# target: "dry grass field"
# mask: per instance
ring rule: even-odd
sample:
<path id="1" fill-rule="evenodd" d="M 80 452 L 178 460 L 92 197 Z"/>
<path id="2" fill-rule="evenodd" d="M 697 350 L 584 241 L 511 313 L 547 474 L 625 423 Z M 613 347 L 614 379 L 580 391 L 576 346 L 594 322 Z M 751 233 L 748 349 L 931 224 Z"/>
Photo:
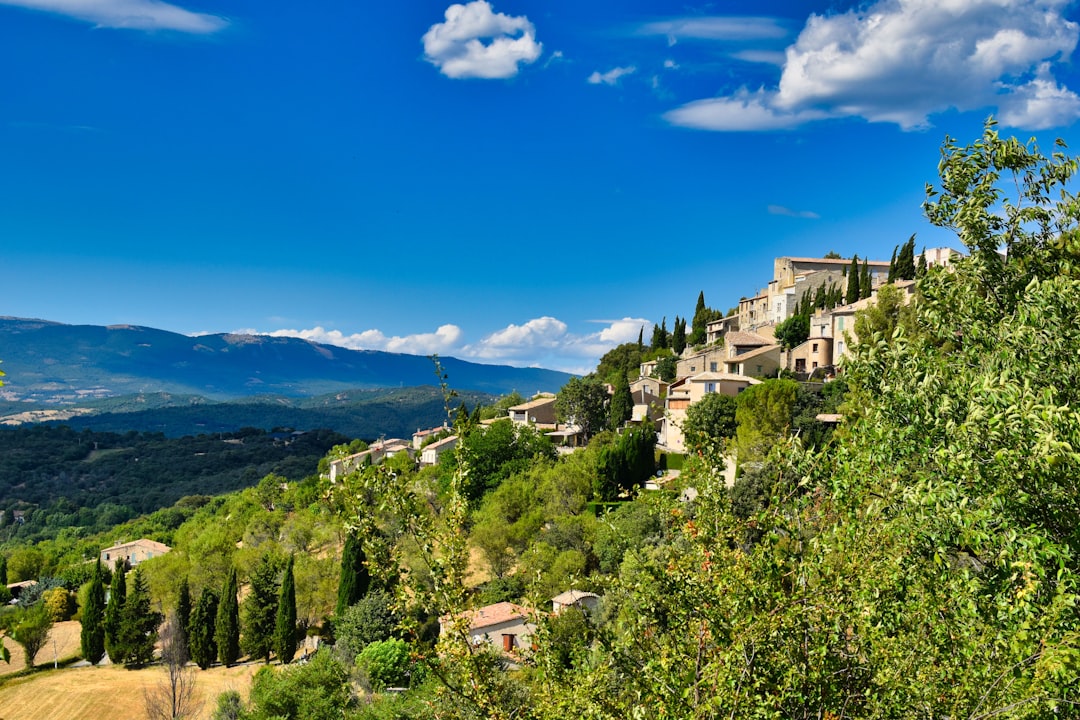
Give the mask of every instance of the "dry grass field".
<path id="1" fill-rule="evenodd" d="M 0 720 L 145 720 L 144 691 L 161 683 L 164 678 L 164 670 L 158 666 L 135 671 L 108 665 L 95 667 L 75 667 L 45 670 L 26 677 L 9 680 L 0 686 Z M 215 667 L 203 672 L 193 667 L 197 692 L 203 700 L 202 712 L 197 718 L 209 718 L 219 694 L 227 690 L 237 690 L 246 698 L 255 672 L 262 666 L 258 662 L 227 668 Z M 76 622 L 55 624 L 49 643 L 35 658 L 39 667 L 51 668 L 53 657 L 52 639 L 56 638 L 56 653 L 59 659 L 78 655 L 80 625 Z M 6 644 L 12 655 L 10 667 L 0 662 L 0 675 L 16 672 L 25 666 L 21 647 L 8 640 Z"/>

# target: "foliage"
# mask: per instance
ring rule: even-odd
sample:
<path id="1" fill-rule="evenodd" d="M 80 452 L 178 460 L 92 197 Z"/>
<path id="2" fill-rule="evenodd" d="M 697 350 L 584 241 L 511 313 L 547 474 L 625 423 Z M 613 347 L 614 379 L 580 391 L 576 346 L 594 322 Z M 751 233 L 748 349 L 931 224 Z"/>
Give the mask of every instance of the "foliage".
<path id="1" fill-rule="evenodd" d="M 240 656 L 240 622 L 238 598 L 238 586 L 236 569 L 232 567 L 227 578 L 218 603 L 215 625 L 214 641 L 218 650 L 218 659 L 224 666 L 229 667 L 236 663 Z"/>
<path id="2" fill-rule="evenodd" d="M 274 635 L 274 652 L 281 663 L 286 664 L 290 663 L 295 655 L 297 647 L 297 619 L 294 572 L 294 556 L 290 555 L 287 561 L 282 580 L 278 599 Z"/>
<path id="3" fill-rule="evenodd" d="M 560 390 L 557 396 L 555 406 L 556 416 L 560 422 L 577 425 L 586 441 L 608 424 L 608 394 L 604 386 L 597 379 L 576 377 L 570 379 Z"/>
<path id="4" fill-rule="evenodd" d="M 388 688 L 408 684 L 411 665 L 410 652 L 407 644 L 399 639 L 388 639 L 369 643 L 357 657 L 356 665 L 366 677 L 372 689 L 378 691 Z"/>
<path id="5" fill-rule="evenodd" d="M 151 600 L 148 587 L 141 568 L 136 568 L 132 574 L 132 581 L 120 613 L 120 625 L 117 638 L 109 654 L 112 662 L 138 668 L 148 664 L 153 658 L 154 647 L 158 637 L 158 626 L 161 622 L 161 615 L 151 610 Z"/>
<path id="6" fill-rule="evenodd" d="M 677 373 L 678 359 L 673 356 L 663 356 L 656 361 L 654 375 L 665 382 L 671 382 L 675 380 Z"/>
<path id="7" fill-rule="evenodd" d="M 388 639 L 392 636 L 398 623 L 398 619 L 393 609 L 393 596 L 383 590 L 376 590 L 367 594 L 336 619 L 334 626 L 337 648 L 349 663 L 369 644 Z"/>
<path id="8" fill-rule="evenodd" d="M 53 619 L 42 603 L 29 608 L 21 609 L 14 613 L 3 618 L 3 631 L 24 649 L 27 667 L 33 667 L 36 655 L 45 645 L 53 625 Z"/>
<path id="9" fill-rule="evenodd" d="M 802 344 L 809 338 L 810 328 L 809 314 L 795 314 L 775 326 L 774 335 L 784 348 L 790 350 Z"/>
<path id="10" fill-rule="evenodd" d="M 676 356 L 681 355 L 687 344 L 686 327 L 686 321 L 676 316 L 673 329 L 670 340 L 670 348 Z"/>
<path id="11" fill-rule="evenodd" d="M 217 657 L 218 650 L 215 638 L 215 623 L 218 611 L 218 597 L 212 588 L 207 587 L 203 589 L 193 610 L 189 626 L 189 645 L 192 660 L 203 670 L 209 668 Z"/>
<path id="12" fill-rule="evenodd" d="M 857 301 L 860 296 L 860 286 L 858 256 L 856 255 L 852 257 L 850 265 L 847 270 L 847 285 L 844 297 L 844 304 L 851 304 Z"/>
<path id="13" fill-rule="evenodd" d="M 594 495 L 601 500 L 611 500 L 642 485 L 655 472 L 655 461 L 654 452 L 656 440 L 656 432 L 651 422 L 646 421 L 643 425 L 628 429 L 618 436 L 615 442 L 604 447 L 599 454 L 597 473 L 597 482 L 594 489 Z"/>
<path id="14" fill-rule="evenodd" d="M 701 452 L 714 443 L 726 440 L 734 437 L 737 429 L 736 416 L 737 401 L 735 397 L 719 393 L 710 393 L 688 407 L 682 430 L 687 446 L 691 451 Z"/>
<path id="15" fill-rule="evenodd" d="M 257 672 L 254 678 L 250 698 L 251 707 L 246 720 L 339 720 L 349 702 L 348 673 L 330 651 L 321 650 L 313 655 L 307 663 L 290 665 L 278 668 L 264 667 Z"/>
<path id="16" fill-rule="evenodd" d="M 239 692 L 231 689 L 220 694 L 217 699 L 215 708 L 211 716 L 211 720 L 244 720 L 244 714 L 243 701 Z"/>
<path id="17" fill-rule="evenodd" d="M 105 611 L 106 607 L 105 592 L 100 558 L 95 564 L 94 573 L 85 595 L 85 601 L 81 609 L 80 645 L 82 657 L 92 664 L 97 664 L 105 654 Z"/>
<path id="18" fill-rule="evenodd" d="M 263 658 L 268 664 L 274 647 L 277 606 L 279 590 L 276 580 L 277 570 L 276 564 L 268 553 L 264 553 L 249 579 L 249 591 L 244 600 L 242 610 L 242 649 L 252 659 Z"/>
<path id="19" fill-rule="evenodd" d="M 785 438 L 791 425 L 793 410 L 797 394 L 798 383 L 784 379 L 772 379 L 749 387 L 737 396 L 736 420 L 738 425 L 736 435 L 736 445 L 739 463 L 763 459 L 773 445 Z"/>
<path id="20" fill-rule="evenodd" d="M 43 602 L 54 622 L 62 622 L 70 620 L 76 609 L 75 600 L 75 595 L 62 586 L 51 589 L 45 592 L 42 597 Z"/>
<path id="21" fill-rule="evenodd" d="M 126 563 L 121 562 L 114 568 L 110 585 L 104 623 L 105 631 L 105 646 L 110 659 L 113 663 L 120 663 L 124 653 L 122 637 L 123 631 L 123 610 L 126 600 L 127 591 L 126 582 Z"/>
<path id="22" fill-rule="evenodd" d="M 859 341 L 875 342 L 879 339 L 890 342 L 898 326 L 903 325 L 908 334 L 916 331 L 914 307 L 907 303 L 904 292 L 893 285 L 886 284 L 879 288 L 875 301 L 862 310 L 858 311 L 855 316 L 854 332 Z"/>
<path id="23" fill-rule="evenodd" d="M 367 594 L 370 583 L 370 575 L 368 570 L 362 542 L 355 532 L 349 532 L 346 537 L 342 558 L 335 613 L 336 616 L 341 616 L 345 610 L 356 603 Z"/>
<path id="24" fill-rule="evenodd" d="M 189 645 L 190 631 L 190 625 L 192 610 L 192 603 L 189 584 L 185 576 L 181 581 L 178 591 L 178 595 L 175 614 L 177 626 L 176 629 L 180 636 L 184 651 L 187 657 L 190 658 L 190 649 Z"/>
<path id="25" fill-rule="evenodd" d="M 625 375 L 615 380 L 614 387 L 614 393 L 610 402 L 608 427 L 613 430 L 617 430 L 632 418 L 634 403 L 628 381 Z"/>
<path id="26" fill-rule="evenodd" d="M 632 375 L 636 376 L 643 358 L 642 349 L 635 342 L 621 344 L 611 349 L 601 357 L 593 374 L 599 379 L 604 382 L 616 383 L 619 376 L 628 377 Z"/>
<path id="27" fill-rule="evenodd" d="M 555 449 L 550 440 L 533 427 L 514 423 L 507 418 L 485 427 L 471 428 L 462 438 L 455 450 L 455 457 L 470 468 L 464 490 L 469 501 L 475 503 L 486 493 L 512 474 L 525 469 L 534 462 L 553 461 L 556 455 Z M 606 421 L 606 416 L 601 416 L 601 421 Z"/>

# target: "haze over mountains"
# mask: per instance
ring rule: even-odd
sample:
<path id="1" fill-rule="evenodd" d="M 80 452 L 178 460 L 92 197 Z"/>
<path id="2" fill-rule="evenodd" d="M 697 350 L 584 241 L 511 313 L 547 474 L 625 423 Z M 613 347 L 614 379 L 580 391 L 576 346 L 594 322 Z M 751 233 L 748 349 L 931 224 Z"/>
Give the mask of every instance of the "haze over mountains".
<path id="1" fill-rule="evenodd" d="M 194 337 L 150 328 L 131 326 L 75 326 L 40 320 L 4 317 L 0 319 L 0 367 L 6 374 L 0 393 L 0 424 L 61 421 L 76 428 L 115 431 L 159 431 L 171 436 L 234 431 L 242 427 L 330 428 L 354 437 L 400 436 L 442 422 L 447 414 L 432 361 L 428 357 L 373 351 L 356 351 L 295 338 L 223 334 Z M 527 396 L 539 391 L 557 391 L 571 376 L 557 371 L 471 363 L 448 357 L 440 359 L 448 384 L 461 395 L 456 400 L 471 409 L 515 390 Z"/>
<path id="2" fill-rule="evenodd" d="M 432 362 L 428 357 L 373 351 L 357 351 L 295 338 L 225 334 L 193 337 L 147 327 L 66 325 L 50 321 L 0 317 L 0 367 L 7 374 L 2 392 L 4 399 L 52 404 L 141 393 L 163 392 L 201 396 L 218 401 L 261 395 L 280 395 L 293 398 L 308 397 L 346 390 L 437 385 Z M 545 369 L 476 364 L 448 357 L 440 360 L 452 388 L 502 394 L 517 390 L 525 395 L 540 391 L 557 391 L 571 375 Z"/>

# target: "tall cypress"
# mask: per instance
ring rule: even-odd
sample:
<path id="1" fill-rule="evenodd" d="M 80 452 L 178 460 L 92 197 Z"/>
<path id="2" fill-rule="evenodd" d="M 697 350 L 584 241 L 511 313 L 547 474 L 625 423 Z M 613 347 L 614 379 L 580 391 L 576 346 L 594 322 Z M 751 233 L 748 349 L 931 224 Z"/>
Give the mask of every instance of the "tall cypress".
<path id="1" fill-rule="evenodd" d="M 122 613 L 126 598 L 126 581 L 125 577 L 126 563 L 121 561 L 116 564 L 110 585 L 108 603 L 105 613 L 105 646 L 111 662 L 119 664 L 124 662 L 124 653 L 121 635 L 122 623 Z"/>
<path id="2" fill-rule="evenodd" d="M 856 254 L 852 259 L 847 274 L 847 287 L 844 299 L 845 304 L 850 304 L 855 302 L 859 299 L 860 287 L 858 258 Z"/>
<path id="3" fill-rule="evenodd" d="M 868 265 L 868 260 L 864 259 L 860 275 L 860 299 L 865 299 L 870 297 L 872 293 L 872 280 Z"/>
<path id="4" fill-rule="evenodd" d="M 176 613 L 176 620 L 181 637 L 186 657 L 191 657 L 190 644 L 190 624 L 192 609 L 192 604 L 189 584 L 186 576 L 180 583 L 178 594 L 178 599 Z"/>
<path id="5" fill-rule="evenodd" d="M 626 422 L 632 418 L 634 404 L 626 374 L 621 372 L 616 382 L 615 389 L 609 408 L 609 424 L 611 429 L 617 431 Z"/>
<path id="6" fill-rule="evenodd" d="M 366 595 L 370 584 L 370 577 L 366 564 L 366 559 L 360 539 L 353 533 L 349 533 L 346 539 L 342 560 L 335 614 L 339 617 L 343 615 L 346 609 L 357 602 Z"/>
<path id="7" fill-rule="evenodd" d="M 218 658 L 223 665 L 229 667 L 236 663 L 240 656 L 240 624 L 238 598 L 238 582 L 235 568 L 231 568 L 220 598 L 215 624 L 215 640 L 218 650 Z"/>
<path id="8" fill-rule="evenodd" d="M 248 594 L 244 601 L 242 614 L 243 618 L 242 647 L 250 659 L 263 658 L 268 665 L 274 646 L 275 620 L 277 613 L 277 598 L 279 591 L 275 577 L 276 571 L 269 555 L 264 554 L 254 569 L 250 578 Z"/>
<path id="9" fill-rule="evenodd" d="M 105 654 L 105 616 L 106 604 L 102 568 L 100 558 L 96 564 L 87 595 L 86 603 L 82 609 L 82 624 L 80 637 L 81 651 L 82 657 L 92 664 L 97 664 Z"/>
<path id="10" fill-rule="evenodd" d="M 294 657 L 297 648 L 296 627 L 297 618 L 296 609 L 294 570 L 294 557 L 290 554 L 283 576 L 278 600 L 274 636 L 274 652 L 282 664 L 289 664 Z"/>
<path id="11" fill-rule="evenodd" d="M 218 655 L 215 637 L 215 627 L 219 604 L 217 595 L 211 588 L 207 587 L 201 593 L 192 613 L 189 625 L 189 645 L 191 657 L 201 669 L 207 669 L 212 665 Z"/>
<path id="12" fill-rule="evenodd" d="M 687 344 L 686 331 L 686 321 L 676 316 L 675 323 L 671 339 L 671 348 L 676 355 L 681 355 Z"/>
<path id="13" fill-rule="evenodd" d="M 153 653 L 161 618 L 160 614 L 152 611 L 148 585 L 140 567 L 132 573 L 132 583 L 121 612 L 120 641 L 123 647 L 123 663 L 128 666 L 139 667 L 146 665 L 153 659 Z"/>

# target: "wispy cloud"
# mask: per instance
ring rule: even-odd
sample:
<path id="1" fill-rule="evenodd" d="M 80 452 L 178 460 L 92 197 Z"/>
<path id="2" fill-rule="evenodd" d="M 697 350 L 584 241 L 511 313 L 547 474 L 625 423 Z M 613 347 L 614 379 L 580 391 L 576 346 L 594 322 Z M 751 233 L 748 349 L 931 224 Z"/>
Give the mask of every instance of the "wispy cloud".
<path id="1" fill-rule="evenodd" d="M 779 205 L 767 205 L 767 213 L 774 215 L 806 219 L 820 219 L 820 214 L 810 211 L 798 211 Z"/>
<path id="2" fill-rule="evenodd" d="M 250 334 L 260 334 L 275 337 L 294 337 L 356 350 L 380 350 L 390 352 L 425 355 L 436 353 L 444 353 L 459 347 L 463 332 L 457 325 L 446 324 L 429 333 L 422 333 L 403 336 L 387 336 L 377 328 L 347 335 L 337 330 L 328 330 L 322 327 L 316 327 L 309 329 L 283 329 L 262 333 L 254 331 L 244 331 Z"/>
<path id="3" fill-rule="evenodd" d="M 218 16 L 190 11 L 176 5 L 156 0 L 0 0 L 0 4 L 53 13 L 92 23 L 98 27 L 150 31 L 168 30 L 196 34 L 209 34 L 219 31 L 228 25 L 228 20 Z"/>
<path id="4" fill-rule="evenodd" d="M 526 16 L 512 16 L 494 12 L 492 6 L 485 0 L 475 0 L 467 4 L 452 4 L 445 10 L 445 22 L 433 24 L 422 38 L 426 60 L 436 66 L 443 75 L 456 79 L 474 78 L 487 79 L 503 79 L 515 76 L 519 71 L 519 65 L 533 63 L 541 56 L 542 46 L 535 38 L 535 28 Z"/>
<path id="5" fill-rule="evenodd" d="M 605 84 L 611 86 L 616 85 L 621 77 L 635 73 L 637 69 L 634 65 L 625 67 L 616 67 L 606 72 L 602 73 L 595 71 L 586 79 L 589 84 Z"/>
<path id="6" fill-rule="evenodd" d="M 667 36 L 670 46 L 682 39 L 728 40 L 753 40 L 782 38 L 789 32 L 776 18 L 762 17 L 715 16 L 708 17 L 683 17 L 648 23 L 638 28 L 638 34 Z"/>
<path id="7" fill-rule="evenodd" d="M 696 101 L 669 112 L 665 117 L 672 124 L 708 130 L 734 131 L 783 129 L 825 118 L 859 117 L 872 122 L 892 122 L 907 130 L 929 126 L 931 115 L 951 109 L 966 111 L 993 108 L 1004 125 L 1034 129 L 1061 126 L 1080 118 L 1080 95 L 1055 81 L 1052 64 L 1067 61 L 1077 44 L 1080 26 L 1062 17 L 1062 0 L 971 0 L 961 3 L 932 0 L 881 1 L 836 15 L 811 15 L 794 44 L 788 46 L 778 86 Z"/>

